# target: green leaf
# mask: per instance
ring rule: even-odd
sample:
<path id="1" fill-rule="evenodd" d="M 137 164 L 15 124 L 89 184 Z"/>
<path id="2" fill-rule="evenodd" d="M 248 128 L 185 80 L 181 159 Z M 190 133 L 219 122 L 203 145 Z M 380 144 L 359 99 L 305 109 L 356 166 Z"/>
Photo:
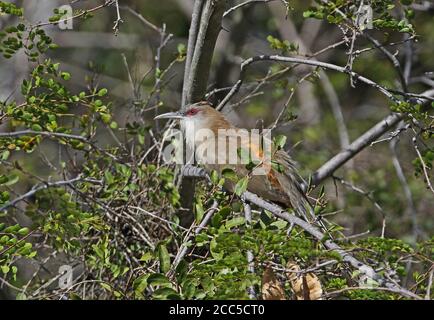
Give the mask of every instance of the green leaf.
<path id="1" fill-rule="evenodd" d="M 110 128 L 114 130 L 118 128 L 118 126 L 117 122 L 113 121 L 110 123 Z"/>
<path id="2" fill-rule="evenodd" d="M 66 81 L 70 80 L 71 76 L 70 73 L 66 72 L 62 72 L 61 74 L 61 78 Z"/>
<path id="3" fill-rule="evenodd" d="M 219 178 L 219 176 L 216 170 L 212 170 L 211 175 L 210 173 L 210 178 L 213 184 L 218 184 Z"/>
<path id="4" fill-rule="evenodd" d="M 165 287 L 167 288 L 160 288 L 155 291 L 154 290 L 153 297 L 159 299 L 163 299 L 180 300 L 180 296 L 179 295 L 174 289 Z"/>
<path id="5" fill-rule="evenodd" d="M 243 177 L 245 178 L 240 179 L 235 186 L 234 190 L 237 195 L 240 196 L 247 190 L 248 182 L 249 178 L 247 177 Z"/>
<path id="6" fill-rule="evenodd" d="M 284 146 L 286 142 L 287 138 L 285 135 L 279 135 L 274 138 L 274 142 L 275 146 L 279 149 L 282 149 Z"/>
<path id="7" fill-rule="evenodd" d="M 144 291 L 148 285 L 148 279 L 150 275 L 148 274 L 147 274 L 139 276 L 137 279 L 135 279 L 133 283 L 133 287 L 135 291 L 136 294 L 144 292 Z"/>
<path id="8" fill-rule="evenodd" d="M 108 284 L 103 282 L 100 283 L 101 287 L 102 287 L 108 291 L 111 292 L 113 291 L 112 287 Z"/>
<path id="9" fill-rule="evenodd" d="M 18 234 L 22 235 L 23 236 L 27 235 L 29 232 L 29 228 L 25 227 L 22 228 L 18 230 Z"/>
<path id="10" fill-rule="evenodd" d="M 159 244 L 157 249 L 158 251 L 158 255 L 160 263 L 160 268 L 161 272 L 165 273 L 169 271 L 170 269 L 170 258 L 168 250 L 165 244 Z"/>
<path id="11" fill-rule="evenodd" d="M 31 128 L 33 131 L 42 131 L 42 127 L 38 124 L 33 124 Z"/>
<path id="12" fill-rule="evenodd" d="M 213 238 L 210 243 L 210 251 L 213 258 L 217 260 L 221 260 L 223 258 L 224 254 L 224 252 L 220 252 L 216 250 L 217 248 L 217 243 L 216 238 Z"/>
<path id="13" fill-rule="evenodd" d="M 205 212 L 202 202 L 200 202 L 195 205 L 195 220 L 198 224 L 199 223 L 201 222 Z"/>
<path id="14" fill-rule="evenodd" d="M 6 265 L 2 265 L 1 268 L 1 269 L 3 273 L 3 274 L 7 274 L 10 270 L 10 267 Z"/>
<path id="15" fill-rule="evenodd" d="M 106 113 L 101 113 L 100 115 L 102 120 L 105 124 L 109 124 L 110 123 L 112 118 L 110 114 Z"/>
<path id="16" fill-rule="evenodd" d="M 227 221 L 225 225 L 226 227 L 226 228 L 230 229 L 237 226 L 242 225 L 245 223 L 245 218 L 243 217 L 237 217 Z"/>
<path id="17" fill-rule="evenodd" d="M 8 176 L 8 181 L 5 183 L 3 184 L 6 186 L 10 186 L 16 184 L 19 180 L 19 176 L 15 174 L 11 174 L 13 175 Z"/>
<path id="18" fill-rule="evenodd" d="M 237 181 L 238 178 L 234 170 L 230 168 L 223 168 L 222 172 L 222 176 L 226 179 L 228 179 L 232 181 Z"/>
<path id="19" fill-rule="evenodd" d="M 171 284 L 167 277 L 162 274 L 156 273 L 154 274 L 152 274 L 148 277 L 147 282 L 149 285 L 158 286 L 171 286 Z"/>
<path id="20" fill-rule="evenodd" d="M 8 159 L 10 155 L 10 151 L 8 150 L 4 150 L 6 151 L 3 151 L 0 158 L 4 161 Z"/>
<path id="21" fill-rule="evenodd" d="M 140 259 L 139 260 L 139 261 L 148 262 L 153 258 L 153 256 L 151 252 L 147 252 L 145 253 L 144 253 Z"/>
<path id="22" fill-rule="evenodd" d="M 98 96 L 101 97 L 105 96 L 108 92 L 109 91 L 105 88 L 103 88 L 98 91 Z"/>

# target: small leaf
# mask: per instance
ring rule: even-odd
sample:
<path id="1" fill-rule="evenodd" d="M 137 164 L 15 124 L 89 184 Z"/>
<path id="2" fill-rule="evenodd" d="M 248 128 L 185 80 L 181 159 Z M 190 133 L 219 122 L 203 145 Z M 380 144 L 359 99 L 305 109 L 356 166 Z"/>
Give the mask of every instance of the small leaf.
<path id="1" fill-rule="evenodd" d="M 168 250 L 166 246 L 167 245 L 161 244 L 159 245 L 158 246 L 158 255 L 160 263 L 160 268 L 161 272 L 165 273 L 169 271 L 170 267 L 170 258 Z"/>
<path id="2" fill-rule="evenodd" d="M 62 72 L 61 74 L 61 78 L 66 81 L 70 80 L 71 76 L 70 73 L 66 72 Z"/>
<path id="3" fill-rule="evenodd" d="M 162 274 L 152 274 L 148 277 L 147 282 L 149 285 L 158 286 L 171 286 L 170 282 L 167 278 L 167 277 Z"/>
<path id="4" fill-rule="evenodd" d="M 237 226 L 242 225 L 245 223 L 245 218 L 243 217 L 237 217 L 227 221 L 225 225 L 226 227 L 226 228 L 230 229 Z"/>
<path id="5" fill-rule="evenodd" d="M 237 181 L 237 176 L 234 170 L 230 168 L 224 168 L 222 171 L 222 176 L 226 179 L 228 179 L 232 181 Z"/>
<path id="6" fill-rule="evenodd" d="M 105 96 L 108 92 L 109 91 L 105 88 L 103 88 L 98 91 L 98 96 L 101 97 Z"/>
<path id="7" fill-rule="evenodd" d="M 247 177 L 243 177 L 245 178 L 240 179 L 235 186 L 234 192 L 239 196 L 241 196 L 247 189 L 249 178 Z"/>
<path id="8" fill-rule="evenodd" d="M 151 252 L 147 252 L 145 253 L 144 253 L 140 259 L 139 260 L 139 261 L 148 262 L 153 258 L 153 256 Z"/>
<path id="9" fill-rule="evenodd" d="M 279 135 L 274 138 L 274 142 L 276 146 L 278 149 L 282 149 L 284 146 L 286 142 L 287 138 L 285 135 Z"/>
<path id="10" fill-rule="evenodd" d="M 6 265 L 2 265 L 4 266 L 1 266 L 1 271 L 2 269 L 3 274 L 7 274 L 10 270 L 10 267 Z"/>
<path id="11" fill-rule="evenodd" d="M 10 186 L 16 184 L 19 180 L 19 176 L 15 174 L 13 174 L 8 177 L 8 181 L 5 183 L 3 184 L 6 186 Z"/>
<path id="12" fill-rule="evenodd" d="M 106 283 L 102 282 L 101 284 L 100 282 L 101 287 L 102 287 L 107 290 L 107 291 L 112 292 L 112 289 L 110 285 Z"/>
<path id="13" fill-rule="evenodd" d="M 18 230 L 18 234 L 25 236 L 26 235 L 29 233 L 29 228 L 25 227 L 22 228 Z"/>
<path id="14" fill-rule="evenodd" d="M 195 205 L 195 220 L 198 224 L 199 223 L 201 222 L 205 212 L 203 207 L 202 202 L 200 202 Z"/>
<path id="15" fill-rule="evenodd" d="M 113 121 L 110 123 L 110 128 L 114 130 L 118 128 L 118 126 L 117 122 Z"/>

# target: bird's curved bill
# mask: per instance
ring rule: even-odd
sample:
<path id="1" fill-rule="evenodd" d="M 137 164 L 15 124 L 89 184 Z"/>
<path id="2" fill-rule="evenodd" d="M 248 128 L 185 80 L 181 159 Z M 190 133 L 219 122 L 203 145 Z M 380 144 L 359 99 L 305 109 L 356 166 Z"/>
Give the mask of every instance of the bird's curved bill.
<path id="1" fill-rule="evenodd" d="M 184 117 L 181 112 L 168 112 L 170 113 L 165 113 L 157 116 L 153 119 L 155 120 L 160 119 L 183 119 Z"/>

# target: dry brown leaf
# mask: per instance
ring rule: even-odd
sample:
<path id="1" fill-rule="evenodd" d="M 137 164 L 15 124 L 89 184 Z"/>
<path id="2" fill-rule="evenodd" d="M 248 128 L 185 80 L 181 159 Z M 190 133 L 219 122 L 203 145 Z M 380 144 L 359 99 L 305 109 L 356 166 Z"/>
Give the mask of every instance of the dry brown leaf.
<path id="1" fill-rule="evenodd" d="M 300 274 L 300 267 L 296 264 L 292 262 L 288 262 L 286 268 L 292 271 L 287 273 L 287 277 L 294 292 L 297 300 L 321 300 L 322 294 L 323 293 L 321 283 L 319 279 L 316 275 L 312 273 Z"/>
<path id="2" fill-rule="evenodd" d="M 263 274 L 262 279 L 262 299 L 265 300 L 286 300 L 284 289 L 281 284 L 276 277 L 273 271 L 270 267 L 266 267 Z"/>

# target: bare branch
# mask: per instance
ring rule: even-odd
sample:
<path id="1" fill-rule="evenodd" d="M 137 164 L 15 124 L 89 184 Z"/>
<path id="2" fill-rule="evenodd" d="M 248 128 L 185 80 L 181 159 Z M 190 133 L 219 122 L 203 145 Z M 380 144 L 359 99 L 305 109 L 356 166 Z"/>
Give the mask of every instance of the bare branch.
<path id="1" fill-rule="evenodd" d="M 312 174 L 312 183 L 317 186 L 325 179 L 329 177 L 340 167 L 366 147 L 370 145 L 371 142 L 377 139 L 396 125 L 404 116 L 400 114 L 394 113 L 386 117 L 363 134 L 346 148 L 329 160 L 316 171 Z"/>
<path id="2" fill-rule="evenodd" d="M 133 15 L 137 18 L 146 26 L 159 33 L 161 32 L 160 28 L 159 28 L 153 24 L 143 17 L 143 15 L 142 15 L 131 8 L 132 7 L 126 6 L 120 6 L 120 9 L 127 11 Z"/>
<path id="3" fill-rule="evenodd" d="M 198 13 L 199 7 L 203 1 L 199 0 L 195 5 L 195 9 L 193 14 L 188 43 L 187 58 L 186 63 L 183 92 L 183 105 L 202 99 L 206 92 L 208 78 L 213 54 L 217 38 L 221 28 L 221 22 L 225 4 L 224 0 L 207 0 L 203 5 L 200 15 L 200 22 L 198 28 L 195 23 L 199 18 Z"/>
<path id="4" fill-rule="evenodd" d="M 252 4 L 261 3 L 267 3 L 276 0 L 248 0 L 232 7 L 224 12 L 223 17 L 225 17 L 229 15 L 236 10 L 244 6 Z"/>
<path id="5" fill-rule="evenodd" d="M 297 58 L 281 56 L 277 55 L 259 55 L 261 56 L 252 57 L 248 59 L 243 61 L 241 65 L 240 79 L 234 85 L 231 90 L 220 103 L 217 107 L 217 110 L 220 110 L 238 91 L 242 83 L 243 83 L 245 74 L 247 67 L 253 63 L 260 61 L 274 61 L 308 65 L 314 66 L 336 71 L 347 74 L 358 80 L 375 88 L 385 95 L 386 97 L 395 102 L 400 102 L 391 92 L 391 90 L 379 84 L 344 67 L 328 63 L 306 59 Z M 395 91 L 396 93 L 404 95 L 406 94 Z"/>
<path id="6" fill-rule="evenodd" d="M 98 181 L 91 179 L 85 179 L 80 175 L 75 178 L 68 180 L 52 182 L 47 182 L 39 184 L 33 187 L 31 190 L 24 194 L 20 196 L 0 207 L 0 212 L 3 211 L 12 206 L 14 206 L 19 202 L 32 196 L 39 191 L 42 190 L 53 187 L 58 187 L 68 185 L 70 185 L 77 182 L 83 181 L 87 182 L 100 183 L 100 181 Z"/>
<path id="7" fill-rule="evenodd" d="M 187 243 L 192 237 L 197 235 L 204 229 L 211 219 L 213 215 L 214 215 L 218 208 L 218 203 L 219 202 L 215 201 L 202 220 L 198 227 L 195 228 L 193 233 L 189 233 L 185 238 L 173 262 L 171 267 L 172 271 L 173 272 L 181 261 L 184 258 L 188 251 L 188 248 Z"/>
<path id="8" fill-rule="evenodd" d="M 425 178 L 427 184 L 429 189 L 434 193 L 434 189 L 431 183 L 430 178 L 428 173 L 428 169 L 426 164 L 423 158 L 416 141 L 416 137 L 413 137 L 412 142 L 421 163 Z"/>
<path id="9" fill-rule="evenodd" d="M 115 0 L 114 2 L 116 9 L 117 17 L 114 23 L 113 29 L 115 33 L 115 35 L 118 35 L 119 31 L 120 24 L 124 22 L 123 21 L 120 14 L 120 10 L 118 0 Z"/>
<path id="10" fill-rule="evenodd" d="M 407 201 L 407 210 L 410 214 L 412 221 L 412 226 L 414 239 L 417 240 L 419 234 L 419 230 L 417 220 L 416 208 L 411 191 L 399 160 L 398 155 L 396 149 L 399 138 L 396 138 L 391 140 L 389 144 L 392 155 L 392 159 L 395 170 L 404 192 L 405 197 Z M 405 127 L 402 123 L 399 129 Z"/>

